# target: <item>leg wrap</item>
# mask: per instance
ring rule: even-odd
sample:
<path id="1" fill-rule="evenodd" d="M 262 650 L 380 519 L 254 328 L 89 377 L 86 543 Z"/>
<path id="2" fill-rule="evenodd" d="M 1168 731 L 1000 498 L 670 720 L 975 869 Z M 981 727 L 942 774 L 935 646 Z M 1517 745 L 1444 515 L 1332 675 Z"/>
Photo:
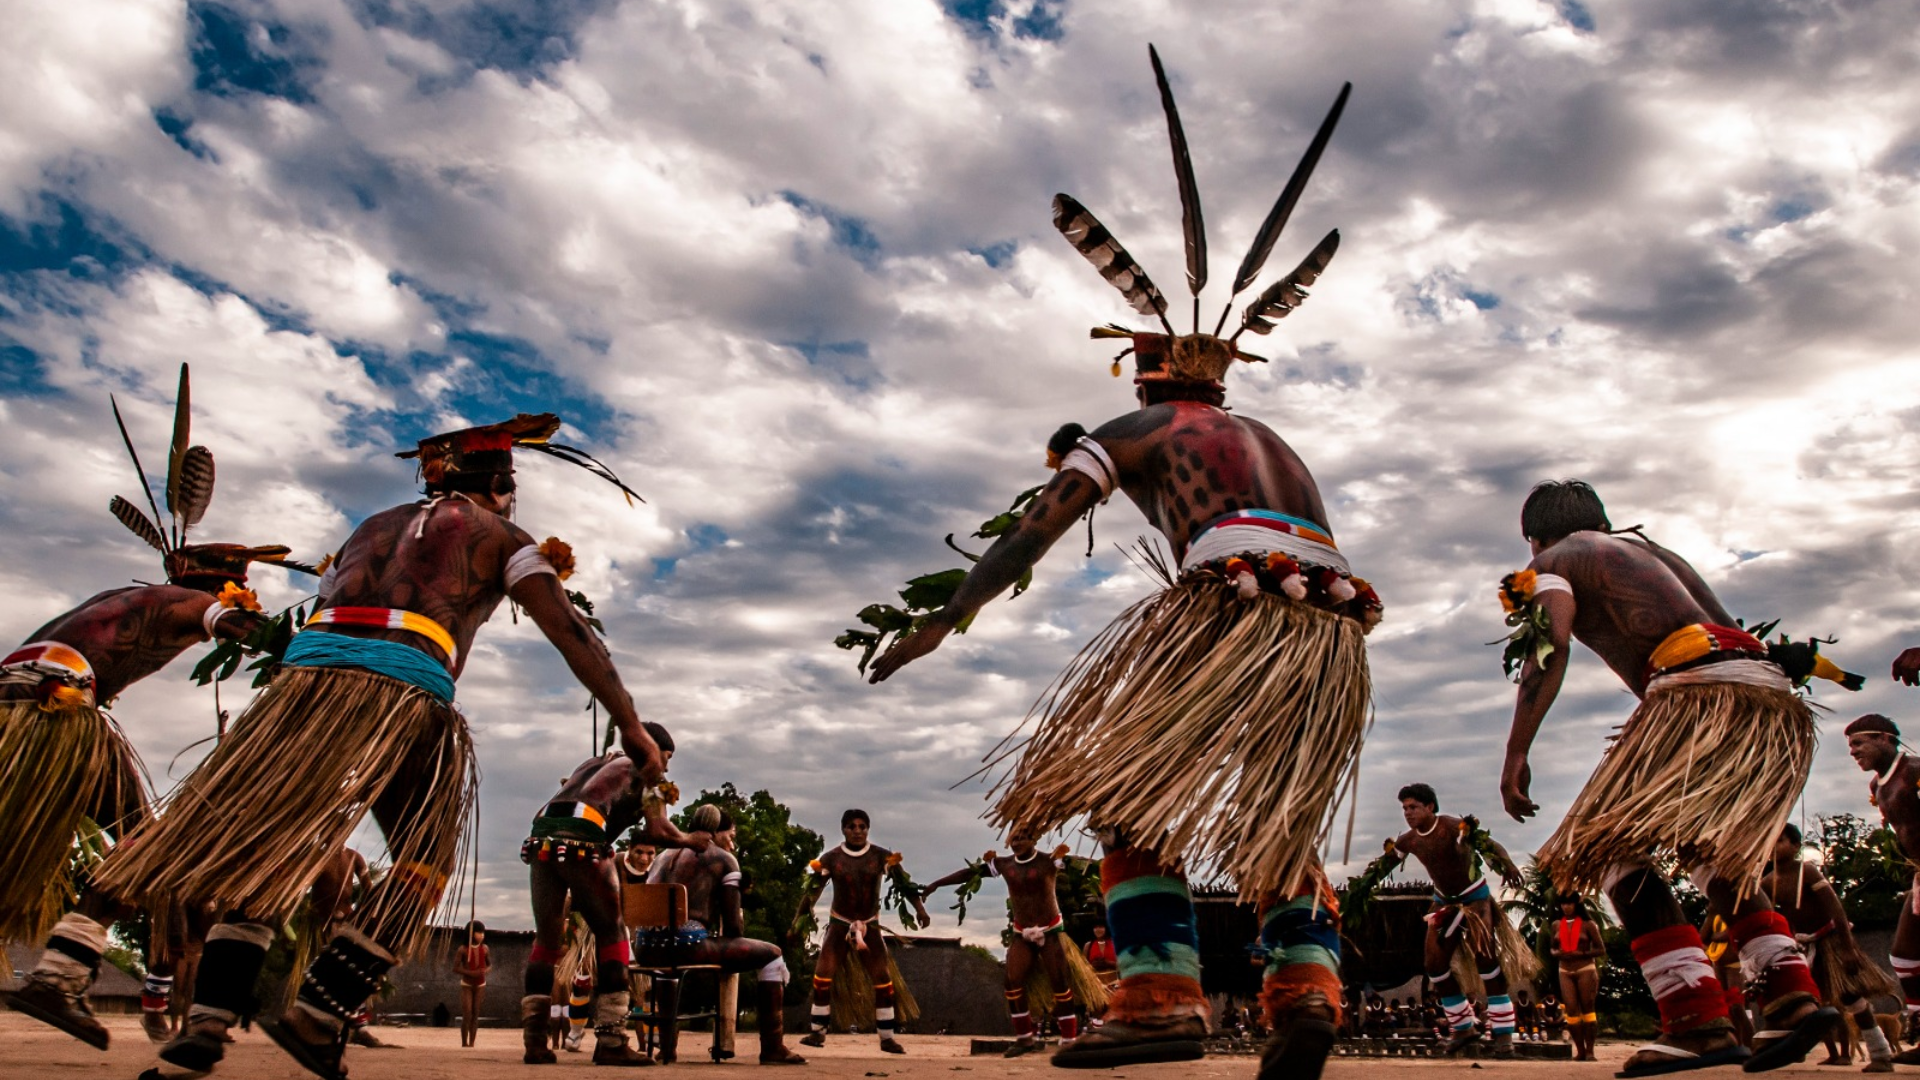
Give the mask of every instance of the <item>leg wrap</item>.
<path id="1" fill-rule="evenodd" d="M 877 1034 L 881 1040 L 892 1039 L 895 1035 L 894 987 L 892 980 L 875 984 L 874 991 L 874 998 Z"/>
<path id="2" fill-rule="evenodd" d="M 1267 956 L 1261 1001 L 1269 1026 L 1276 1026 L 1306 998 L 1317 993 L 1325 997 L 1327 1006 L 1334 1011 L 1334 1024 L 1340 1023 L 1343 995 L 1339 977 L 1340 949 L 1337 911 L 1326 897 L 1312 893 L 1276 903 L 1263 917 L 1260 943 Z"/>
<path id="3" fill-rule="evenodd" d="M 1462 1031 L 1475 1026 L 1475 1017 L 1472 1005 L 1465 996 L 1455 994 L 1442 997 L 1442 1003 L 1447 1024 L 1453 1031 Z"/>
<path id="4" fill-rule="evenodd" d="M 790 971 L 782 956 L 768 963 L 759 969 L 756 978 L 757 982 L 785 984 L 790 981 Z"/>
<path id="5" fill-rule="evenodd" d="M 379 988 L 382 977 L 395 963 L 393 956 L 360 931 L 347 929 L 334 937 L 305 972 L 296 1003 L 305 1012 L 336 1030 L 360 1010 Z"/>
<path id="6" fill-rule="evenodd" d="M 1162 1025 L 1191 1018 L 1206 1019 L 1210 1012 L 1201 988 L 1197 930 L 1191 896 L 1184 878 L 1173 868 L 1162 864 L 1153 852 L 1127 847 L 1110 851 L 1102 861 L 1102 891 L 1108 907 L 1108 923 L 1117 956 L 1120 981 L 1109 1001 L 1108 1020 Z"/>
<path id="7" fill-rule="evenodd" d="M 210 930 L 196 978 L 189 1020 L 214 1019 L 231 1025 L 254 1009 L 254 992 L 274 931 L 271 927 L 257 923 L 221 923 Z"/>
<path id="8" fill-rule="evenodd" d="M 1905 1005 L 1905 1011 L 1911 1013 L 1920 1012 L 1920 958 L 1909 959 L 1898 956 L 1890 956 L 1891 965 L 1901 987 Z"/>
<path id="9" fill-rule="evenodd" d="M 1678 1035 L 1713 1026 L 1728 1025 L 1726 1001 L 1696 929 L 1688 924 L 1663 928 L 1633 939 L 1631 948 L 1660 1010 L 1663 1034 Z"/>
<path id="10" fill-rule="evenodd" d="M 166 1012 L 169 1006 L 174 980 L 171 976 L 160 976 L 149 974 L 143 983 L 141 995 L 141 1007 L 143 1012 Z"/>
<path id="11" fill-rule="evenodd" d="M 1488 999 L 1488 1020 L 1495 1035 L 1513 1035 L 1516 1029 L 1516 1011 L 1509 995 L 1490 995 Z"/>
<path id="12" fill-rule="evenodd" d="M 1762 1004 L 1763 1011 L 1790 997 L 1797 999 L 1803 994 L 1818 999 L 1819 993 L 1804 955 L 1799 951 L 1785 918 L 1775 910 L 1750 913 L 1733 922 L 1730 931 L 1733 942 L 1739 948 L 1743 969 L 1756 975 L 1761 981 L 1764 997 Z"/>
<path id="13" fill-rule="evenodd" d="M 550 997 L 554 981 L 555 967 L 565 955 L 562 950 L 535 944 L 530 950 L 524 974 L 523 991 L 526 996 Z"/>
<path id="14" fill-rule="evenodd" d="M 812 980 L 812 998 L 810 1010 L 810 1032 L 817 1034 L 825 1034 L 831 1015 L 831 998 L 832 980 L 815 975 Z"/>
<path id="15" fill-rule="evenodd" d="M 595 999 L 592 1007 L 594 1028 L 597 1036 L 623 1036 L 630 1007 L 630 995 L 624 988 L 617 991 L 600 993 Z"/>

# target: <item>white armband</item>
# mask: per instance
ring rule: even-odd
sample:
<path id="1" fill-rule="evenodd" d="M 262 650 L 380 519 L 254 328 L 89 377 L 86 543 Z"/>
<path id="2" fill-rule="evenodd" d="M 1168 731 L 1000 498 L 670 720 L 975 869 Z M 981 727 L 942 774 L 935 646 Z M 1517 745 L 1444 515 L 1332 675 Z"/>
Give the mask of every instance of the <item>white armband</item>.
<path id="1" fill-rule="evenodd" d="M 1110 497 L 1117 484 L 1117 471 L 1110 457 L 1102 446 L 1091 437 L 1083 436 L 1076 441 L 1075 447 L 1061 459 L 1060 471 L 1077 471 L 1093 479 L 1101 491 L 1103 501 Z"/>
<path id="2" fill-rule="evenodd" d="M 215 627 L 219 619 L 233 609 L 227 607 L 216 601 L 203 611 L 202 622 L 209 639 L 216 638 Z"/>
<path id="3" fill-rule="evenodd" d="M 317 596 L 323 600 L 331 595 L 337 583 L 337 571 L 338 561 L 337 556 L 327 567 L 320 577 L 317 587 Z"/>
<path id="4" fill-rule="evenodd" d="M 558 575 L 556 570 L 536 545 L 529 544 L 516 551 L 508 560 L 505 569 L 505 582 L 509 590 L 522 581 L 530 577 L 541 574 Z"/>
<path id="5" fill-rule="evenodd" d="M 742 884 L 743 876 L 741 871 L 736 870 L 728 873 L 723 876 L 721 880 L 722 886 L 732 886 L 738 888 Z"/>
<path id="6" fill-rule="evenodd" d="M 1564 577 L 1548 573 L 1537 573 L 1534 588 L 1534 595 L 1536 599 L 1545 593 L 1559 591 L 1573 595 L 1574 591 L 1570 583 Z"/>
<path id="7" fill-rule="evenodd" d="M 989 860 L 984 865 L 985 875 L 991 877 L 1000 877 L 1000 872 L 997 865 L 997 860 Z"/>

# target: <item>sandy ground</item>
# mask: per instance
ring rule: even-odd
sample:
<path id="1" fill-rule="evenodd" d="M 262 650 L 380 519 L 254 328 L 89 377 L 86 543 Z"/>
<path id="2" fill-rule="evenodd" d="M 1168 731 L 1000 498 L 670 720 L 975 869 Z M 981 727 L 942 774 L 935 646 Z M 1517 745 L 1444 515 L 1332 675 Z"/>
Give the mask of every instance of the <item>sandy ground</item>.
<path id="1" fill-rule="evenodd" d="M 963 1037 L 903 1036 L 907 1056 L 881 1055 L 871 1037 L 832 1037 L 824 1050 L 802 1048 L 812 1061 L 808 1068 L 778 1071 L 777 1076 L 826 1080 L 959 1080 L 953 1073 L 1058 1080 L 1077 1075 L 1138 1080 L 1253 1080 L 1257 1062 L 1252 1056 L 1212 1057 L 1199 1062 L 1135 1067 L 1109 1072 L 1053 1070 L 1039 1056 L 1012 1060 L 969 1056 L 970 1040 Z M 478 1047 L 462 1049 L 455 1029 L 378 1027 L 378 1035 L 398 1048 L 388 1050 L 350 1049 L 347 1061 L 354 1080 L 518 1080 L 534 1070 L 549 1078 L 591 1068 L 589 1053 L 562 1054 L 559 1064 L 535 1070 L 521 1063 L 519 1031 L 511 1029 L 482 1029 Z M 68 1077 L 111 1077 L 132 1080 L 157 1060 L 133 1017 L 107 1017 L 113 1044 L 104 1054 L 11 1011 L 0 1011 L 0 1078 L 7 1080 L 57 1080 Z M 1509 1080 L 1578 1080 L 1610 1077 L 1632 1047 L 1621 1043 L 1600 1045 L 1601 1064 L 1575 1064 L 1567 1061 L 1459 1062 L 1373 1058 L 1332 1058 L 1325 1075 L 1336 1080 L 1392 1076 L 1498 1073 Z M 216 1075 L 242 1080 L 308 1080 L 309 1076 L 256 1031 L 241 1034 Z M 705 1037 L 691 1032 L 682 1039 L 683 1063 L 670 1067 L 674 1074 L 755 1073 L 753 1036 L 742 1036 L 738 1061 L 719 1067 L 704 1061 Z M 1819 1051 L 1806 1063 L 1775 1075 L 1852 1076 L 1854 1069 L 1815 1067 Z M 1744 1074 L 1721 1068 L 1710 1075 L 1730 1078 Z"/>

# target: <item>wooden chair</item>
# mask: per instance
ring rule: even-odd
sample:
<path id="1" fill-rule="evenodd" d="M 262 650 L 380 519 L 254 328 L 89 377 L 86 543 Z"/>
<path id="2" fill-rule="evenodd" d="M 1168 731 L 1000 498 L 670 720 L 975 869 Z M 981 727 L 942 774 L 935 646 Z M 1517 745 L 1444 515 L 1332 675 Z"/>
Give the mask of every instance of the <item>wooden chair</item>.
<path id="1" fill-rule="evenodd" d="M 714 1040 L 709 1052 L 715 1063 L 732 1056 L 727 1019 L 716 1011 L 680 1013 L 681 982 L 687 972 L 710 971 L 720 974 L 719 965 L 680 963 L 672 946 L 647 946 L 647 938 L 678 930 L 689 922 L 687 890 L 679 883 L 630 883 L 622 888 L 623 921 L 635 937 L 630 970 L 651 977 L 645 1010 L 637 1018 L 648 1026 L 642 1049 L 652 1055 L 657 1045 L 659 1060 L 664 1064 L 676 1061 L 679 1030 L 681 1023 L 710 1019 L 714 1021 Z M 728 998 L 723 986 L 718 996 L 723 1007 Z"/>

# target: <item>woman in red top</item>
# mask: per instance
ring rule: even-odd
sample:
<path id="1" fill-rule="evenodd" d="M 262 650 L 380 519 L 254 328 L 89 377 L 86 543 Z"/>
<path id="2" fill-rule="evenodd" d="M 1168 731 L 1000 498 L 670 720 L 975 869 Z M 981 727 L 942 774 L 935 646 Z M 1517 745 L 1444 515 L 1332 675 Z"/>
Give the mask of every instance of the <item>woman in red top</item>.
<path id="1" fill-rule="evenodd" d="M 1093 929 L 1094 939 L 1085 945 L 1085 955 L 1101 982 L 1111 990 L 1118 983 L 1117 957 L 1113 944 L 1108 937 L 1108 927 L 1104 923 L 1095 925 Z"/>
<path id="2" fill-rule="evenodd" d="M 457 950 L 455 970 L 461 979 L 462 1022 L 461 1027 L 462 1047 L 472 1047 L 476 1040 L 480 1005 L 486 981 L 486 975 L 491 966 L 490 953 L 484 942 L 485 927 L 478 921 L 472 921 L 466 927 L 466 945 Z"/>
<path id="3" fill-rule="evenodd" d="M 1561 895 L 1557 901 L 1562 916 L 1554 921 L 1551 951 L 1558 964 L 1561 996 L 1566 1012 L 1568 1028 L 1576 1051 L 1575 1061 L 1595 1061 L 1594 1044 L 1597 1031 L 1596 1006 L 1599 974 L 1594 960 L 1606 952 L 1598 926 L 1586 916 L 1584 900 L 1576 895 Z"/>

